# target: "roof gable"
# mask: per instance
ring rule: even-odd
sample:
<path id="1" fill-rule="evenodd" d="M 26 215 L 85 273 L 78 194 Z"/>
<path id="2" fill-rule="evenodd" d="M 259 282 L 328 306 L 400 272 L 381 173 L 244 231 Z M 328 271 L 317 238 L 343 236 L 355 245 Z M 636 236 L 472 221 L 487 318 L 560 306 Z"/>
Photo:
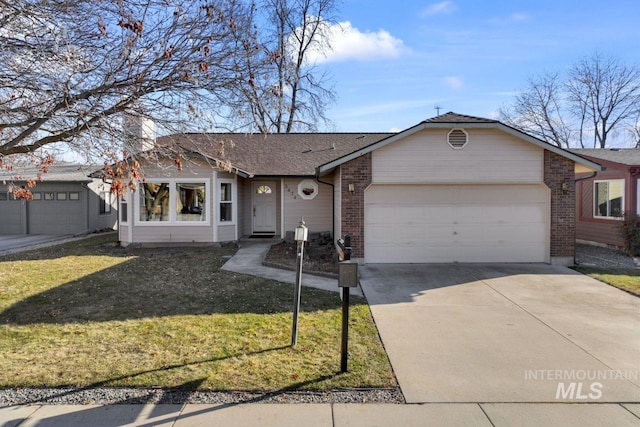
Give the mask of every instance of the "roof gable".
<path id="1" fill-rule="evenodd" d="M 569 152 L 502 123 L 496 120 L 488 119 L 448 112 L 442 115 L 423 121 L 412 127 L 362 148 L 354 152 L 330 162 L 320 165 L 317 170 L 318 174 L 323 174 L 344 163 L 362 155 L 426 129 L 437 129 L 442 128 L 451 129 L 455 128 L 474 129 L 485 129 L 490 128 L 497 129 L 516 137 L 529 143 L 574 161 L 576 165 L 580 165 L 580 169 L 576 168 L 576 171 L 587 171 L 602 170 L 601 166 L 596 163 Z"/>

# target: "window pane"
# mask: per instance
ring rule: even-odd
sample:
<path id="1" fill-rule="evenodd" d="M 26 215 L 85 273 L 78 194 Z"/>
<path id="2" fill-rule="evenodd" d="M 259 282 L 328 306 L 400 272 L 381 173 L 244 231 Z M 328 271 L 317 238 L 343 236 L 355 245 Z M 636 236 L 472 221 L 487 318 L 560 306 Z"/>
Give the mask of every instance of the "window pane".
<path id="1" fill-rule="evenodd" d="M 609 182 L 609 216 L 616 217 L 623 217 L 623 208 L 622 204 L 623 196 L 623 183 L 619 181 L 617 182 Z"/>
<path id="2" fill-rule="evenodd" d="M 608 208 L 607 198 L 608 190 L 608 183 L 604 182 L 600 182 L 595 184 L 595 193 L 596 215 L 599 216 L 607 216 Z"/>
<path id="3" fill-rule="evenodd" d="M 144 183 L 139 191 L 140 203 L 140 221 L 170 221 L 169 208 L 169 183 Z"/>
<path id="4" fill-rule="evenodd" d="M 259 194 L 270 194 L 272 193 L 272 189 L 269 186 L 265 185 L 261 185 L 256 189 L 256 193 Z"/>
<path id="5" fill-rule="evenodd" d="M 128 215 L 127 202 L 123 200 L 120 205 L 120 214 L 121 222 L 123 223 L 127 223 L 128 221 Z"/>
<path id="6" fill-rule="evenodd" d="M 224 202 L 229 202 L 232 200 L 231 189 L 231 183 L 221 183 L 220 188 L 220 200 Z"/>
<path id="7" fill-rule="evenodd" d="M 177 183 L 176 186 L 177 195 L 176 202 L 176 221 L 205 221 L 205 208 L 206 202 L 205 183 Z"/>
<path id="8" fill-rule="evenodd" d="M 44 200 L 54 200 L 54 193 L 52 192 L 45 192 L 44 195 Z"/>
<path id="9" fill-rule="evenodd" d="M 34 192 L 33 195 L 33 200 L 41 200 L 42 198 L 42 194 L 39 192 Z"/>
<path id="10" fill-rule="evenodd" d="M 72 200 L 79 200 L 79 192 L 70 192 L 69 195 L 69 199 Z"/>
<path id="11" fill-rule="evenodd" d="M 111 212 L 111 196 L 110 192 L 101 192 L 100 197 L 100 213 L 102 214 Z"/>
<path id="12" fill-rule="evenodd" d="M 67 194 L 63 192 L 59 192 L 55 195 L 57 196 L 57 200 L 66 200 L 67 198 Z"/>
<path id="13" fill-rule="evenodd" d="M 220 206 L 220 222 L 227 222 L 232 221 L 232 203 L 221 203 Z"/>

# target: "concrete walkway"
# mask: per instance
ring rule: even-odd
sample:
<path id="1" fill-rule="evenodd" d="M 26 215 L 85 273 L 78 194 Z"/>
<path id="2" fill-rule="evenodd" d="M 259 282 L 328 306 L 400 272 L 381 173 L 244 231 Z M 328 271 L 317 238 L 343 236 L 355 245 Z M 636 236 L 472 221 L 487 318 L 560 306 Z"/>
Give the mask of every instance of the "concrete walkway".
<path id="1" fill-rule="evenodd" d="M 302 426 L 309 427 L 359 427 L 382 426 L 414 427 L 423 426 L 529 426 L 533 427 L 578 426 L 588 427 L 614 426 L 619 427 L 640 425 L 640 404 L 523 404 L 463 403 L 459 404 L 418 404 L 396 405 L 374 404 L 261 404 L 215 405 L 194 404 L 178 405 L 83 405 L 21 406 L 0 408 L 1 427 L 81 427 L 150 426 L 187 427 L 199 426 L 276 427 Z"/>
<path id="2" fill-rule="evenodd" d="M 223 270 L 252 275 L 271 279 L 286 283 L 296 284 L 296 273 L 292 271 L 268 267 L 264 266 L 262 263 L 271 245 L 280 241 L 273 239 L 245 239 L 240 242 L 240 248 L 233 257 L 222 266 Z M 338 281 L 334 279 L 307 274 L 303 272 L 301 285 L 330 291 L 339 292 Z M 362 292 L 360 288 L 351 288 L 351 295 L 363 296 Z"/>

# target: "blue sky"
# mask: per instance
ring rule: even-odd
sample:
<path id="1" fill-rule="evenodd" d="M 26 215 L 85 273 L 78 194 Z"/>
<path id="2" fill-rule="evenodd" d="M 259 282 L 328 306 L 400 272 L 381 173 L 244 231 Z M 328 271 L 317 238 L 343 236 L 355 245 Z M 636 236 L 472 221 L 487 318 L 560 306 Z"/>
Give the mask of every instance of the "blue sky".
<path id="1" fill-rule="evenodd" d="M 391 1 L 343 0 L 339 15 L 342 30 L 334 32 L 333 41 L 334 51 L 318 61 L 320 68 L 330 73 L 338 98 L 327 113 L 334 126 L 325 131 L 379 131 L 402 130 L 436 114 L 435 105 L 442 106 L 441 113 L 449 111 L 485 117 L 495 117 L 500 107 L 511 102 L 516 92 L 525 87 L 528 77 L 547 71 L 562 72 L 580 59 L 597 51 L 617 58 L 629 64 L 640 63 L 640 4 L 639 0 L 581 1 L 520 1 L 470 0 L 430 1 L 401 0 Z"/>

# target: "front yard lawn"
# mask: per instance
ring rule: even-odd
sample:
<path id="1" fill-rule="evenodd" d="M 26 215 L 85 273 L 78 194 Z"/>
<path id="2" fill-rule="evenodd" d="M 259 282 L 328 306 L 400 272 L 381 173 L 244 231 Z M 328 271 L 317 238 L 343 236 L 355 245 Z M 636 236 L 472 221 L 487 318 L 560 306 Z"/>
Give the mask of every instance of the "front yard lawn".
<path id="1" fill-rule="evenodd" d="M 637 296 L 640 296 L 640 270 L 628 269 L 613 269 L 590 267 L 575 267 L 575 270 L 608 284 L 629 292 Z"/>
<path id="2" fill-rule="evenodd" d="M 293 296 L 293 285 L 219 270 L 234 249 L 209 247 L 119 248 L 114 245 L 114 235 L 103 235 L 80 241 L 0 258 L 0 387 L 80 386 L 179 387 L 215 390 L 326 390 L 347 387 L 393 387 L 397 385 L 365 300 L 351 298 L 349 373 L 340 374 L 341 302 L 337 293 L 303 287 L 297 348 L 290 348 Z"/>

